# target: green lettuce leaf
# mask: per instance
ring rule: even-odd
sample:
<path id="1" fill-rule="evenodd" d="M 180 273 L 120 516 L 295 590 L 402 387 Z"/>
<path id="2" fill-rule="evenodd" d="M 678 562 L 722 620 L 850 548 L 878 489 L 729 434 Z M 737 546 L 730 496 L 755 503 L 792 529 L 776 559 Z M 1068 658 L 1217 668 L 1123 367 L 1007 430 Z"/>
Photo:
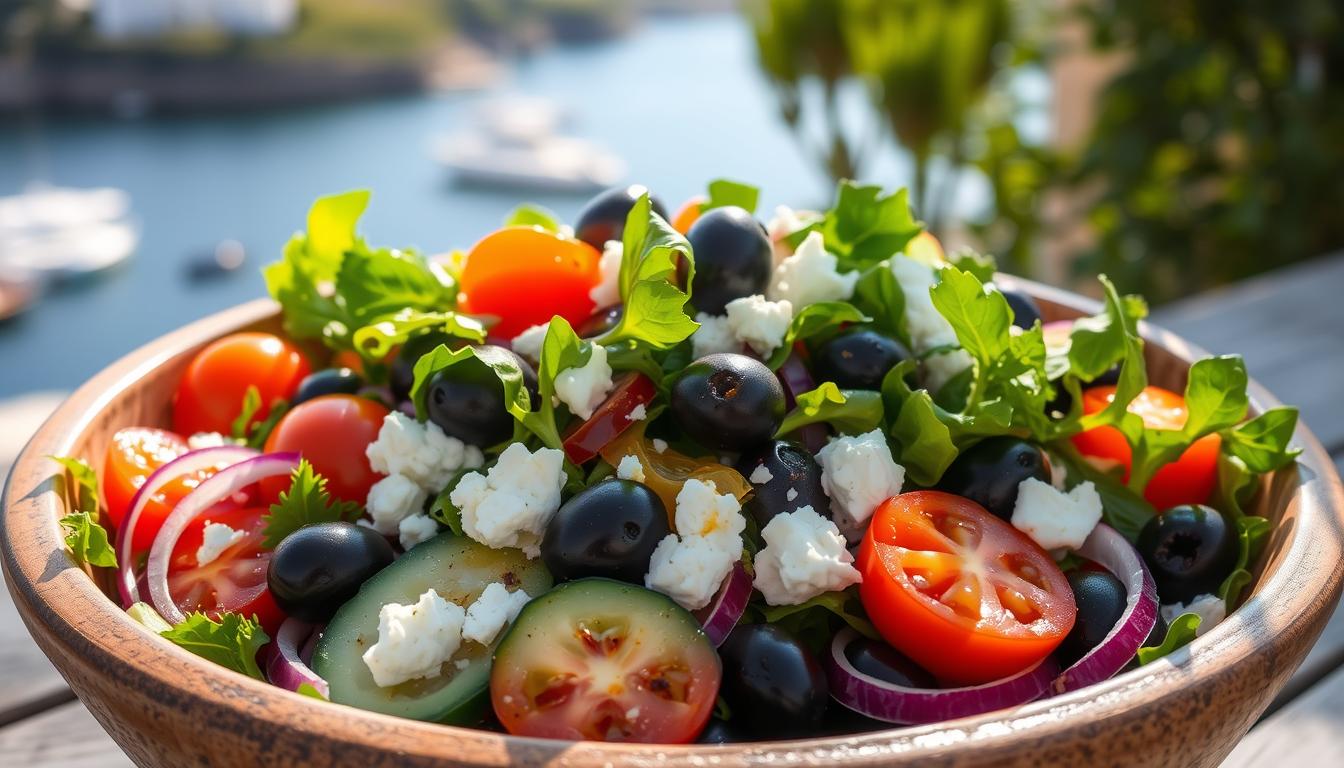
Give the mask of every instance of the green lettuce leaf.
<path id="1" fill-rule="evenodd" d="M 433 333 L 440 334 L 477 343 L 483 342 L 488 334 L 483 323 L 476 318 L 452 311 L 440 311 L 428 312 L 406 309 L 372 322 L 356 330 L 352 336 L 353 346 L 367 360 L 380 360 L 389 356 L 394 348 L 403 344 L 413 337 Z"/>
<path id="2" fill-rule="evenodd" d="M 1241 460 L 1250 471 L 1260 473 L 1276 471 L 1292 462 L 1301 452 L 1301 448 L 1291 448 L 1290 444 L 1298 419 L 1298 409 L 1291 407 L 1279 407 L 1270 410 L 1236 427 L 1223 431 L 1222 444 L 1224 449 Z"/>
<path id="3" fill-rule="evenodd" d="M 756 187 L 747 184 L 725 179 L 718 179 L 708 183 L 708 193 L 707 198 L 701 206 L 701 212 L 715 208 L 729 206 L 741 207 L 750 213 L 754 213 L 758 204 L 760 190 Z"/>
<path id="4" fill-rule="evenodd" d="M 824 593 L 801 604 L 778 606 L 760 606 L 759 611 L 764 623 L 777 625 L 792 633 L 811 648 L 820 649 L 828 645 L 835 632 L 833 617 L 837 618 L 860 634 L 871 639 L 881 639 L 865 612 L 856 587 L 851 587 L 843 591 Z"/>
<path id="5" fill-rule="evenodd" d="M 865 323 L 870 319 L 854 306 L 845 302 L 833 301 L 831 302 L 818 302 L 804 307 L 792 320 L 779 347 L 775 349 L 766 361 L 767 366 L 773 370 L 777 369 L 786 361 L 796 342 L 824 337 L 839 332 L 843 323 Z"/>
<path id="6" fill-rule="evenodd" d="M 777 433 L 777 437 L 781 437 L 811 423 L 827 423 L 843 434 L 862 434 L 881 426 L 883 418 L 883 405 L 880 393 L 863 390 L 842 390 L 833 382 L 823 382 L 818 388 L 797 395 L 795 408 L 786 415 Z"/>
<path id="7" fill-rule="evenodd" d="M 96 521 L 92 512 L 80 511 L 65 515 L 59 519 L 59 523 L 65 534 L 65 542 L 71 553 L 72 559 L 81 566 L 87 565 L 97 567 L 114 568 L 118 565 L 115 551 L 109 542 L 107 531 Z"/>
<path id="8" fill-rule="evenodd" d="M 872 324 L 875 330 L 898 340 L 909 349 L 914 349 L 909 335 L 905 313 L 905 295 L 890 268 L 889 262 L 884 260 L 870 267 L 862 273 L 856 284 L 855 291 L 851 301 L 860 311 L 872 318 Z"/>
<path id="9" fill-rule="evenodd" d="M 560 220 L 555 213 L 544 207 L 529 203 L 523 203 L 514 208 L 506 217 L 503 226 L 507 227 L 518 226 L 525 226 L 538 227 L 549 232 L 559 232 L 561 228 Z"/>
<path id="10" fill-rule="evenodd" d="M 234 613 L 222 613 L 218 622 L 212 620 L 203 613 L 193 612 L 180 623 L 159 635 L 195 654 L 227 668 L 259 680 L 265 680 L 256 660 L 257 652 L 271 640 L 255 618 L 248 619 Z"/>
<path id="11" fill-rule="evenodd" d="M 686 239 L 653 210 L 647 192 L 637 200 L 628 215 L 622 241 L 623 250 L 619 281 L 624 310 L 618 323 L 598 340 L 605 345 L 614 345 L 629 341 L 645 344 L 654 349 L 666 350 L 689 338 L 699 326 L 687 313 L 686 307 L 691 295 L 679 287 L 678 269 L 683 264 L 686 270 L 685 285 L 690 286 L 695 272 L 691 247 Z"/>
<path id="12" fill-rule="evenodd" d="M 840 182 L 835 205 L 825 213 L 821 221 L 793 235 L 790 240 L 800 242 L 807 232 L 815 229 L 823 234 L 827 250 L 837 255 L 840 271 L 857 270 L 863 271 L 875 264 L 903 251 L 909 242 L 924 230 L 923 224 L 915 219 L 910 209 L 907 190 L 903 188 L 885 196 L 881 187 L 845 180 Z"/>
<path id="13" fill-rule="evenodd" d="M 969 248 L 962 248 L 948 256 L 948 261 L 951 266 L 971 274 L 983 283 L 988 283 L 992 281 L 997 269 L 996 259 L 991 255 L 981 254 Z"/>
<path id="14" fill-rule="evenodd" d="M 1224 453 L 1219 456 L 1217 472 L 1218 485 L 1216 505 L 1233 524 L 1238 536 L 1238 551 L 1237 560 L 1233 570 L 1220 586 L 1217 594 L 1224 599 L 1228 613 L 1235 609 L 1243 589 L 1250 584 L 1253 577 L 1249 570 L 1250 565 L 1259 554 L 1272 531 L 1272 525 L 1266 518 L 1244 514 L 1244 505 L 1250 501 L 1259 485 L 1259 476 L 1251 471 L 1243 460 L 1236 456 Z"/>
<path id="15" fill-rule="evenodd" d="M 1193 613 L 1184 613 L 1172 621 L 1162 642 L 1159 646 L 1138 648 L 1137 657 L 1140 665 L 1145 665 L 1170 654 L 1194 640 L 1198 629 L 1202 621 L 1201 617 Z"/>

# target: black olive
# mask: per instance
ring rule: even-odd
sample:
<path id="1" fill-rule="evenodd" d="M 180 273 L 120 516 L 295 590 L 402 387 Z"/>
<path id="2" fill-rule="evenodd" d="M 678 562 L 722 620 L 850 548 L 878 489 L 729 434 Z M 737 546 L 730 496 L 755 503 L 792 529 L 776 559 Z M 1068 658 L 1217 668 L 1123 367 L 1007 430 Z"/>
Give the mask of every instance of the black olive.
<path id="1" fill-rule="evenodd" d="M 1013 325 L 1023 329 L 1029 329 L 1038 321 L 1042 320 L 1042 315 L 1038 304 L 1033 298 L 1022 292 L 1014 290 L 1001 290 L 1013 314 Z"/>
<path id="2" fill-rule="evenodd" d="M 447 434 L 469 444 L 484 447 L 495 445 L 509 439 L 513 435 L 514 419 L 505 408 L 503 384 L 489 367 L 478 361 L 451 366 L 441 371 L 429 380 L 427 399 L 429 420 L 441 428 Z M 525 387 L 529 392 L 534 408 L 538 402 L 536 373 L 524 359 L 512 352 L 496 347 L 495 349 L 512 357 L 522 372 Z"/>
<path id="3" fill-rule="evenodd" d="M 320 396 L 334 394 L 357 394 L 364 385 L 362 378 L 349 368 L 332 368 L 314 372 L 302 380 L 289 404 L 293 406 Z"/>
<path id="4" fill-rule="evenodd" d="M 735 724 L 736 720 L 726 721 L 713 716 L 701 732 L 697 740 L 701 744 L 725 744 L 747 742 L 753 740 L 750 735 L 742 732 Z"/>
<path id="5" fill-rule="evenodd" d="M 1004 436 L 986 439 L 963 452 L 953 461 L 937 484 L 936 488 L 970 499 L 1001 519 L 1011 520 L 1017 498 L 1019 483 L 1031 477 L 1048 483 L 1051 479 L 1051 468 L 1048 460 L 1040 447 L 1017 438 Z"/>
<path id="6" fill-rule="evenodd" d="M 609 480 L 591 486 L 565 502 L 548 523 L 541 541 L 541 557 L 555 579 L 562 581 L 594 576 L 610 578 L 642 585 L 654 550 L 662 539 L 670 533 L 667 511 L 659 496 L 642 483 L 625 480 Z"/>
<path id="7" fill-rule="evenodd" d="M 897 364 L 911 357 L 911 353 L 899 342 L 869 329 L 855 329 L 841 334 L 821 345 L 813 356 L 814 373 L 818 382 L 829 381 L 844 389 L 880 390 L 883 378 Z"/>
<path id="8" fill-rule="evenodd" d="M 938 688 L 937 682 L 932 675 L 886 643 L 864 637 L 858 637 L 844 648 L 845 657 L 859 672 L 886 682 L 909 688 Z"/>
<path id="9" fill-rule="evenodd" d="M 574 226 L 576 238 L 585 242 L 601 251 L 608 240 L 621 240 L 626 220 L 631 209 L 640 196 L 648 192 L 646 187 L 638 184 L 608 189 L 598 194 L 587 203 L 579 213 Z M 666 210 L 656 197 L 650 196 L 651 209 L 663 218 L 667 218 Z"/>
<path id="10" fill-rule="evenodd" d="M 740 624 L 731 633 L 719 650 L 723 665 L 723 679 L 721 692 L 733 715 L 733 722 L 758 738 L 797 738 L 818 732 L 822 726 L 829 700 L 829 687 L 822 667 L 810 651 L 795 637 L 777 625 L 759 624 Z"/>
<path id="11" fill-rule="evenodd" d="M 785 410 L 783 388 L 773 372 L 758 360 L 737 353 L 718 353 L 699 358 L 684 370 L 671 386 L 670 409 L 675 422 L 690 437 L 708 448 L 726 451 L 746 451 L 770 441 L 782 422 Z"/>
<path id="12" fill-rule="evenodd" d="M 1201 505 L 1180 505 L 1150 519 L 1139 533 L 1137 548 L 1152 573 L 1162 604 L 1188 603 L 1199 595 L 1214 593 L 1235 567 L 1238 554 L 1238 536 L 1217 510 Z"/>
<path id="13" fill-rule="evenodd" d="M 326 622 L 342 604 L 354 597 L 365 581 L 394 561 L 395 553 L 386 538 L 371 529 L 344 522 L 331 522 L 304 527 L 284 538 L 275 548 L 268 565 L 267 580 L 269 590 L 278 605 L 286 614 L 307 622 Z"/>
<path id="14" fill-rule="evenodd" d="M 773 259 L 770 241 L 762 225 L 746 210 L 732 205 L 712 209 L 701 216 L 686 234 L 693 253 L 695 268 L 691 300 L 697 311 L 715 315 L 724 315 L 726 304 L 732 300 L 766 292 L 773 268 Z"/>
<path id="15" fill-rule="evenodd" d="M 1056 383 L 1056 395 L 1046 406 L 1045 410 L 1048 415 L 1056 412 L 1062 415 L 1068 414 L 1072 406 L 1072 398 L 1062 384 Z M 1084 387 L 1116 385 L 1119 380 L 1120 366 L 1116 365 L 1101 374 L 1091 382 L 1087 383 Z"/>
<path id="16" fill-rule="evenodd" d="M 582 338 L 588 339 L 598 337 L 615 327 L 622 317 L 624 309 L 623 305 L 619 304 L 597 310 L 575 327 L 575 333 Z"/>
<path id="17" fill-rule="evenodd" d="M 1109 572 L 1090 570 L 1076 570 L 1068 574 L 1068 580 L 1073 593 L 1077 611 L 1075 622 L 1072 629 L 1058 647 L 1057 653 L 1065 665 L 1070 665 L 1101 643 L 1119 621 L 1127 606 L 1127 593 L 1123 584 Z"/>
<path id="18" fill-rule="evenodd" d="M 745 508 L 762 528 L 779 513 L 791 512 L 803 506 L 811 506 L 816 513 L 829 520 L 830 514 L 830 501 L 821 484 L 821 467 L 810 452 L 800 445 L 791 441 L 776 440 L 755 450 L 742 454 L 737 465 L 739 472 L 753 484 L 754 492 Z M 761 483 L 764 473 L 769 473 L 769 479 Z"/>
<path id="19" fill-rule="evenodd" d="M 439 345 L 451 342 L 450 337 L 436 332 L 410 338 L 400 349 L 390 365 L 388 373 L 388 383 L 395 402 L 402 402 L 408 400 L 414 383 L 414 366 L 423 355 L 427 354 Z"/>

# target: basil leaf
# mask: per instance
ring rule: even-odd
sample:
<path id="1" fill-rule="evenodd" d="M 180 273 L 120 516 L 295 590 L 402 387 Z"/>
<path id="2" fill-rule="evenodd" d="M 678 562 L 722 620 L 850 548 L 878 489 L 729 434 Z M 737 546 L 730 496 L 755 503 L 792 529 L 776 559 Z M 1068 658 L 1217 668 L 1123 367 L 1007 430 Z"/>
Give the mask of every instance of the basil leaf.
<path id="1" fill-rule="evenodd" d="M 1170 654 L 1182 647 L 1189 644 L 1195 637 L 1202 620 L 1199 615 L 1192 613 L 1184 613 L 1170 623 L 1165 637 L 1159 646 L 1151 647 L 1142 647 L 1138 649 L 1137 656 L 1140 665 L 1145 665 Z"/>
<path id="2" fill-rule="evenodd" d="M 862 434 L 879 427 L 883 418 L 883 405 L 880 393 L 864 390 L 842 390 L 833 382 L 824 382 L 817 388 L 797 395 L 795 408 L 785 417 L 775 437 L 781 437 L 811 423 L 827 423 L 843 434 Z"/>
<path id="3" fill-rule="evenodd" d="M 555 233 L 560 231 L 561 225 L 558 216 L 550 210 L 544 207 L 528 203 L 523 203 L 514 208 L 506 217 L 503 226 L 507 227 L 518 226 L 538 227 L 546 231 Z"/>
<path id="4" fill-rule="evenodd" d="M 1276 471 L 1290 463 L 1301 453 L 1301 448 L 1291 448 L 1290 444 L 1298 419 L 1298 409 L 1291 407 L 1279 407 L 1270 410 L 1241 425 L 1223 432 L 1222 443 L 1224 449 L 1243 461 L 1250 471 L 1261 473 Z"/>
<path id="5" fill-rule="evenodd" d="M 758 204 L 759 194 L 759 188 L 750 185 L 725 179 L 718 179 L 708 183 L 708 197 L 701 207 L 702 212 L 715 208 L 729 206 L 741 207 L 750 213 L 754 213 Z"/>
<path id="6" fill-rule="evenodd" d="M 255 618 L 248 619 L 234 613 L 227 612 L 220 615 L 218 623 L 202 613 L 192 612 L 185 620 L 166 631 L 159 633 L 162 637 L 195 654 L 220 665 L 259 680 L 265 680 L 256 661 L 257 652 L 271 640 Z"/>
<path id="7" fill-rule="evenodd" d="M 863 323 L 870 319 L 852 305 L 846 302 L 832 301 L 814 303 L 803 308 L 792 320 L 779 347 L 774 350 L 765 363 L 772 370 L 776 370 L 782 365 L 791 353 L 796 342 L 813 338 L 829 333 L 839 332 L 842 323 Z"/>

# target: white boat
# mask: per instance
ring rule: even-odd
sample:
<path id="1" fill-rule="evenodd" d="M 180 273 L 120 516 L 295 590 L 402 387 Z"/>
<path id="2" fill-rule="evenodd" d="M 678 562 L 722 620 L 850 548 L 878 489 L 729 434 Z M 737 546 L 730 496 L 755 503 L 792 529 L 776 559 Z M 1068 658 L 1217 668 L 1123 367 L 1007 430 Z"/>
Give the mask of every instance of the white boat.
<path id="1" fill-rule="evenodd" d="M 121 263 L 134 253 L 139 240 L 138 228 L 130 216 L 130 200 L 124 191 L 112 188 L 80 189 L 35 185 L 18 195 L 0 197 L 0 271 L 30 273 L 43 278 L 69 278 L 99 272 Z"/>
<path id="2" fill-rule="evenodd" d="M 580 138 L 555 134 L 564 119 L 564 112 L 550 101 L 523 98 L 496 100 L 483 104 L 476 114 L 477 127 L 460 133 L 441 137 L 435 142 L 434 155 L 439 162 L 454 173 L 460 183 L 511 188 L 566 192 L 589 192 L 613 186 L 625 175 L 626 165 L 619 157 L 596 143 Z"/>

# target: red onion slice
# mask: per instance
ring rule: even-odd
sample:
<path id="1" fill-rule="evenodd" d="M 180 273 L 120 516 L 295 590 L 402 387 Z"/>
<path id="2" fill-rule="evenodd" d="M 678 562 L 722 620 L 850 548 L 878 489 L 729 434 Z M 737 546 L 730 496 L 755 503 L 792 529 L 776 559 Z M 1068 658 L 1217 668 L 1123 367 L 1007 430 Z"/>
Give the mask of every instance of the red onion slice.
<path id="1" fill-rule="evenodd" d="M 278 687 L 297 692 L 302 685 L 309 684 L 326 698 L 330 696 L 328 683 L 318 675 L 303 661 L 299 648 L 317 635 L 312 625 L 291 617 L 282 623 L 273 642 L 268 646 L 269 654 L 266 664 L 267 681 Z"/>
<path id="2" fill-rule="evenodd" d="M 168 622 L 175 625 L 183 621 L 185 617 L 171 597 L 167 579 L 169 564 L 173 550 L 182 534 L 191 523 L 218 503 L 235 493 L 263 479 L 291 474 L 299 463 L 299 453 L 274 453 L 254 457 L 227 467 L 208 478 L 177 504 L 156 536 L 147 561 L 147 578 L 152 604 Z"/>
<path id="3" fill-rule="evenodd" d="M 219 446 L 200 449 L 186 453 L 160 467 L 151 474 L 133 496 L 129 511 L 117 532 L 116 545 L 119 568 L 118 587 L 123 606 L 127 608 L 141 600 L 135 565 L 135 553 L 133 549 L 134 531 L 148 502 L 165 486 L 179 477 L 215 466 L 234 464 L 257 456 L 259 451 L 241 446 Z"/>
<path id="4" fill-rule="evenodd" d="M 1016 706 L 1032 701 L 1047 691 L 1058 670 L 1057 664 L 1048 657 L 1037 665 L 1012 676 L 978 686 L 943 689 L 923 689 L 902 686 L 864 674 L 854 667 L 845 654 L 846 647 L 860 635 L 846 627 L 836 635 L 831 644 L 831 652 L 824 658 L 832 697 L 850 709 L 877 720 L 904 725 L 930 724 Z"/>
<path id="5" fill-rule="evenodd" d="M 715 596 L 708 605 L 692 613 L 701 623 L 705 633 L 712 644 L 716 647 L 720 646 L 744 614 L 752 592 L 752 579 L 739 559 Z"/>
<path id="6" fill-rule="evenodd" d="M 1127 606 L 1120 619 L 1104 639 L 1052 682 L 1052 691 L 1057 694 L 1075 690 L 1110 678 L 1122 670 L 1134 657 L 1153 629 L 1158 616 L 1158 599 L 1154 580 L 1133 545 L 1114 529 L 1103 523 L 1097 526 L 1077 551 L 1079 555 L 1095 562 L 1113 574 L 1125 587 L 1127 594 Z"/>
<path id="7" fill-rule="evenodd" d="M 797 395 L 810 391 L 817 386 L 806 366 L 796 352 L 791 352 L 777 371 L 777 375 L 783 385 L 786 409 L 795 407 Z M 819 423 L 813 423 L 798 429 L 798 436 L 803 445 L 812 453 L 816 453 L 826 444 L 828 435 L 826 427 Z"/>

